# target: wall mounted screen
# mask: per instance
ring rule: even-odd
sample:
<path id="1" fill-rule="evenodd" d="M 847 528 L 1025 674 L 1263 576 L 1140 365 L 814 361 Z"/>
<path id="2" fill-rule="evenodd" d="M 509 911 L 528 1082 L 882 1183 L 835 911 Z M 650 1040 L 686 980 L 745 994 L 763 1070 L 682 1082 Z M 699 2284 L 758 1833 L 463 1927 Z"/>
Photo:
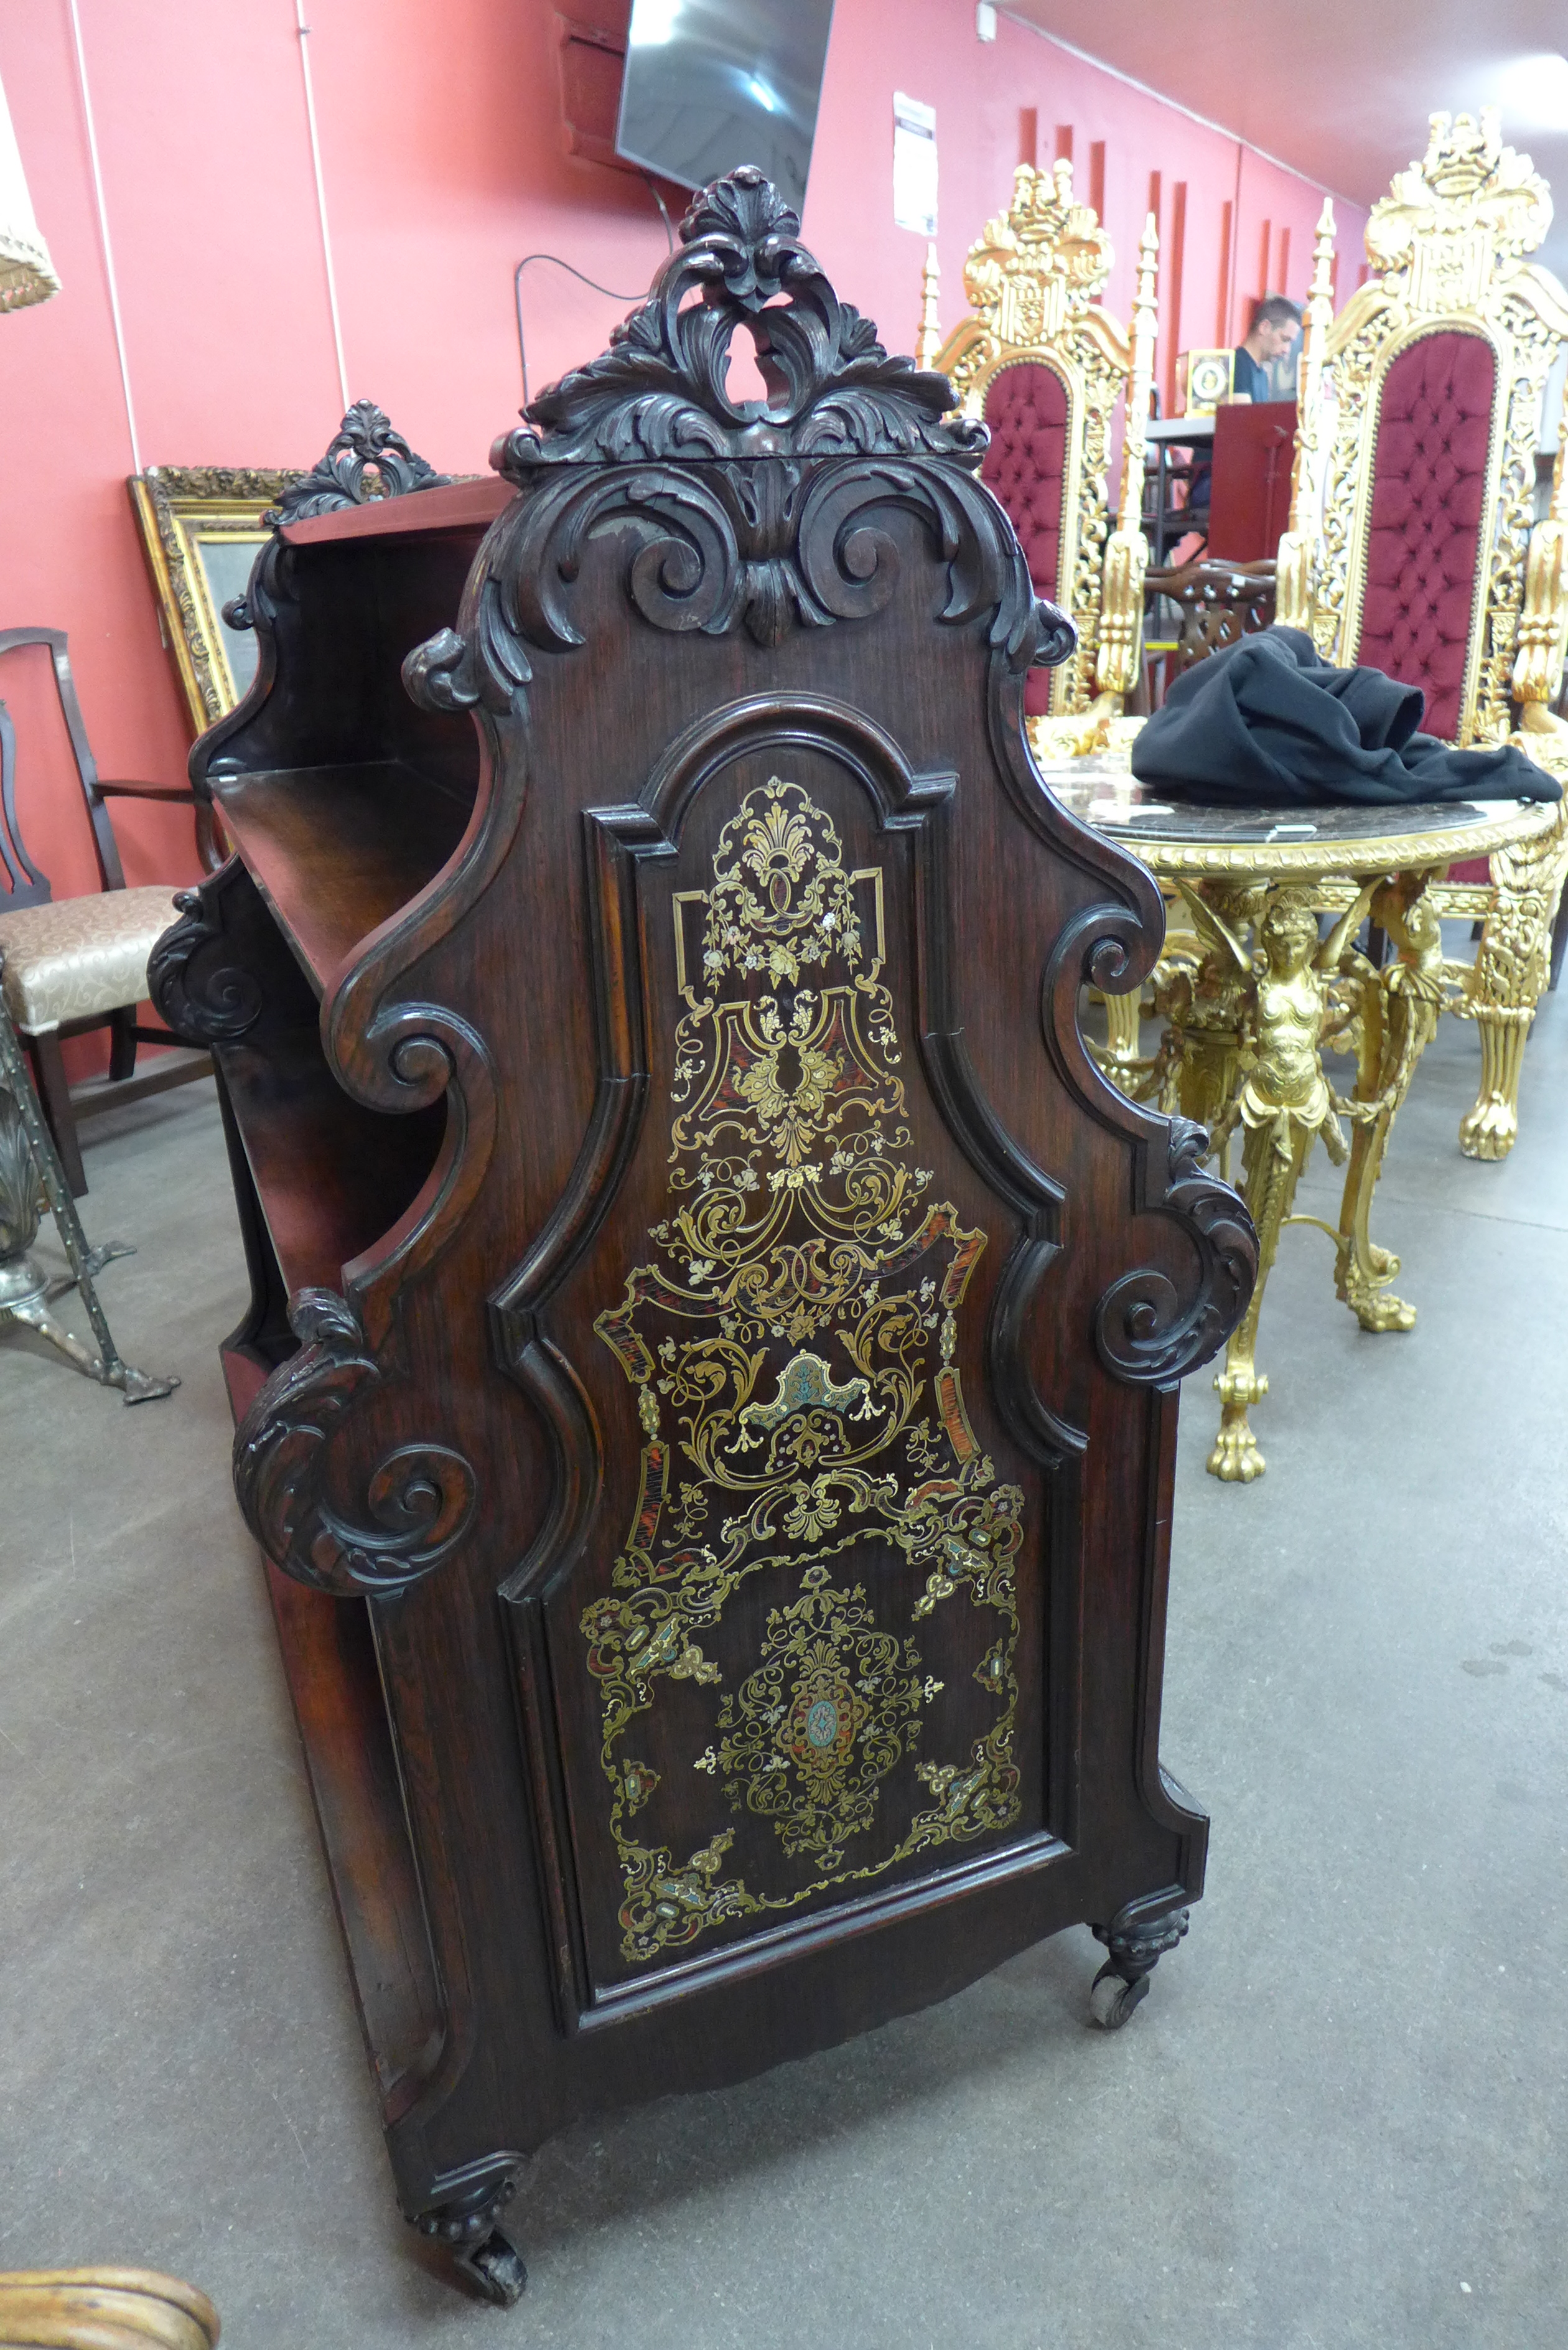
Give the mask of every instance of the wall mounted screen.
<path id="1" fill-rule="evenodd" d="M 757 164 L 798 210 L 805 198 L 833 0 L 634 0 L 616 142 L 619 155 L 693 189 L 744 162 Z"/>

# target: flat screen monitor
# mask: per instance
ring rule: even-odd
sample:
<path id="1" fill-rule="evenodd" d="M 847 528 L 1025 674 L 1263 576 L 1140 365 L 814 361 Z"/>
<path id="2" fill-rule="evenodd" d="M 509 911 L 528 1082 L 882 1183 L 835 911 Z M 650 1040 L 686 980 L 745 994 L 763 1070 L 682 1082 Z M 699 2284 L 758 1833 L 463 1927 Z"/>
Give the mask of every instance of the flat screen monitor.
<path id="1" fill-rule="evenodd" d="M 694 189 L 745 162 L 758 165 L 797 211 L 805 199 L 833 0 L 633 0 L 616 144 L 621 157 Z"/>

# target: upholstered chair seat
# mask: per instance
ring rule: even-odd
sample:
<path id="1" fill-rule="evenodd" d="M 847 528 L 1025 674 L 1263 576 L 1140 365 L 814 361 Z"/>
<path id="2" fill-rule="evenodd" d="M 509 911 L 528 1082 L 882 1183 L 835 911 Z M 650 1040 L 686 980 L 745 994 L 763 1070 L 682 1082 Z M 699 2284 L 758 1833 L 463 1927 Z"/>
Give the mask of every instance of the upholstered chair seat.
<path id="1" fill-rule="evenodd" d="M 97 1017 L 144 998 L 148 959 L 156 939 L 178 918 L 172 889 L 151 885 L 49 902 L 0 914 L 1 990 L 16 1027 L 27 1035 L 47 1034 L 69 1022 Z"/>

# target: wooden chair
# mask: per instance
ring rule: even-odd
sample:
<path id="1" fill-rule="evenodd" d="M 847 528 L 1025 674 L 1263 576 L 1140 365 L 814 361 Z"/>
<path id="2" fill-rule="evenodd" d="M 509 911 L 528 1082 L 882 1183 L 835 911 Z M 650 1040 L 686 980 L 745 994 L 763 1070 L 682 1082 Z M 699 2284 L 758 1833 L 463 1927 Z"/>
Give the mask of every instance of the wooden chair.
<path id="1" fill-rule="evenodd" d="M 9 711 L 0 702 L 0 944 L 5 1000 L 32 1062 L 41 1100 L 75 1195 L 87 1191 L 76 1127 L 78 1111 L 124 1102 L 206 1072 L 207 1055 L 182 1052 L 154 1072 L 134 1075 L 138 1044 L 171 1042 L 165 1031 L 138 1025 L 134 1007 L 147 996 L 147 962 L 151 946 L 174 918 L 172 887 L 127 888 L 106 801 L 115 795 L 198 805 L 191 788 L 99 779 L 68 661 L 66 632 L 43 627 L 0 630 L 0 660 L 35 647 L 47 647 L 91 827 L 101 892 L 58 900 L 24 845 L 16 810 L 16 743 Z M 111 1032 L 109 1082 L 74 1098 L 66 1079 L 60 1040 L 105 1024 Z M 203 860 L 211 871 L 222 860 L 211 850 Z"/>
<path id="2" fill-rule="evenodd" d="M 1172 569 L 1149 569 L 1144 584 L 1148 599 L 1162 598 L 1177 608 L 1177 634 L 1172 641 L 1161 628 L 1159 647 L 1146 642 L 1146 662 L 1153 656 L 1162 663 L 1166 688 L 1195 662 L 1272 625 L 1275 616 L 1275 565 L 1273 560 L 1236 563 L 1206 557 Z"/>
<path id="3" fill-rule="evenodd" d="M 1299 423 L 1290 529 L 1278 550 L 1278 620 L 1310 631 L 1324 657 L 1339 665 L 1371 664 L 1426 690 L 1428 731 L 1462 748 L 1513 740 L 1534 761 L 1568 783 L 1568 726 L 1554 712 L 1568 636 L 1568 494 L 1561 443 L 1547 518 L 1535 523 L 1535 452 L 1544 387 L 1568 336 L 1568 292 L 1531 259 L 1552 221 L 1550 192 L 1528 159 L 1503 146 L 1495 111 L 1479 117 L 1433 115 L 1428 148 L 1372 210 L 1366 238 L 1373 275 L 1333 317 L 1334 211 L 1324 204 L 1299 374 Z M 1483 1076 L 1477 1103 L 1461 1123 L 1460 1148 L 1472 1157 L 1501 1159 L 1514 1142 L 1522 1049 L 1548 973 L 1552 931 L 1568 867 L 1568 802 L 1555 832 L 1431 887 L 1436 912 L 1485 923 L 1474 966 L 1449 965 L 1459 1012 L 1480 1028 Z"/>
<path id="4" fill-rule="evenodd" d="M 919 358 L 950 377 L 965 412 L 984 420 L 992 437 L 980 470 L 1019 533 L 1036 592 L 1070 614 L 1079 636 L 1075 654 L 1061 668 L 1032 677 L 1026 700 L 1032 743 L 1044 756 L 1105 744 L 1139 679 L 1144 579 L 1149 553 L 1141 525 L 1147 421 L 1154 364 L 1157 233 L 1150 214 L 1141 244 L 1131 333 L 1097 303 L 1114 265 L 1113 248 L 1093 209 L 1074 201 L 1071 162 L 1061 159 L 1048 171 L 1018 166 L 1010 212 L 989 222 L 966 259 L 963 280 L 972 310 L 940 346 L 935 247 L 928 259 Z M 1126 395 L 1119 504 L 1113 527 L 1106 486 L 1114 411 Z"/>
<path id="5" fill-rule="evenodd" d="M 49 2345 L 49 2350 L 214 2350 L 220 2337 L 219 2314 L 202 2293 L 177 2280 L 141 2269 L 105 2268 L 0 2274 L 0 2350 L 35 2350 L 35 2345 Z"/>

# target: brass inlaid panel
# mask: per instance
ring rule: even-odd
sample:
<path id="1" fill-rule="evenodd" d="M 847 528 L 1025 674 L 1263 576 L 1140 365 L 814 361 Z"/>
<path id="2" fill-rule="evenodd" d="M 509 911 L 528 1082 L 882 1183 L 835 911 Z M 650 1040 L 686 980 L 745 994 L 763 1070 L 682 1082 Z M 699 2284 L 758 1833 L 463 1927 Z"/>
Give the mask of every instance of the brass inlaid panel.
<path id="1" fill-rule="evenodd" d="M 914 1159 L 886 959 L 881 869 L 846 871 L 835 824 L 800 785 L 775 778 L 750 793 L 717 842 L 711 888 L 675 898 L 678 1024 L 665 1215 L 649 1232 L 652 1253 L 594 1326 L 635 1388 L 643 1438 L 637 1503 L 608 1592 L 580 1620 L 599 1695 L 611 1830 L 624 1883 L 621 1955 L 643 1964 L 688 1946 L 722 1921 L 785 1911 L 831 1887 L 875 1878 L 919 1852 L 1006 1829 L 1019 1817 L 1021 1776 L 1013 1753 L 1023 1492 L 999 1482 L 967 1416 L 958 1358 L 959 1315 L 987 1233 L 965 1226 Z M 657 1781 L 634 1747 L 666 1679 L 721 1685 L 711 1637 L 742 1582 L 766 1568 L 783 1584 L 746 1672 L 719 1698 L 716 1734 L 691 1762 L 737 1815 L 769 1822 L 780 1873 L 731 1864 L 732 1825 L 687 1856 L 639 1839 L 633 1823 Z M 929 1709 L 944 1685 L 923 1657 L 918 1624 L 956 1592 L 991 1618 L 975 1680 L 996 1705 L 989 1728 L 956 1754 L 927 1752 Z M 866 1555 L 878 1549 L 917 1583 L 908 1628 L 890 1629 L 866 1584 Z M 888 1775 L 914 1755 L 922 1798 L 902 1833 L 883 1817 Z M 858 1551 L 848 1573 L 830 1562 Z"/>

